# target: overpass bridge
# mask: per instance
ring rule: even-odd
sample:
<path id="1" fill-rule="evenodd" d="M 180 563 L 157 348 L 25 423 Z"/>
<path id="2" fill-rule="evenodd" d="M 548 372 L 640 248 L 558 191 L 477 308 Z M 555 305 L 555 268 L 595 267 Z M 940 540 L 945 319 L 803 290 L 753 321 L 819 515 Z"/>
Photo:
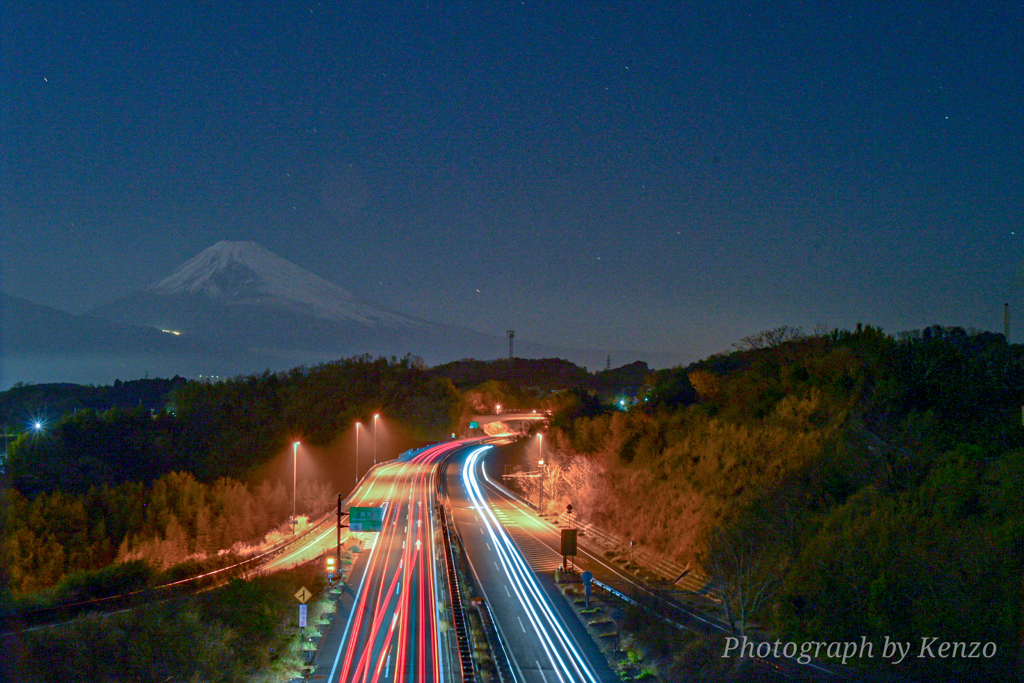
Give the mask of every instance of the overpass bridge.
<path id="1" fill-rule="evenodd" d="M 470 427 L 467 431 L 467 435 L 497 434 L 511 431 L 516 432 L 525 432 L 529 430 L 531 425 L 546 422 L 550 416 L 545 412 L 540 411 L 524 412 L 514 412 L 510 411 L 484 415 L 474 415 L 470 417 Z"/>

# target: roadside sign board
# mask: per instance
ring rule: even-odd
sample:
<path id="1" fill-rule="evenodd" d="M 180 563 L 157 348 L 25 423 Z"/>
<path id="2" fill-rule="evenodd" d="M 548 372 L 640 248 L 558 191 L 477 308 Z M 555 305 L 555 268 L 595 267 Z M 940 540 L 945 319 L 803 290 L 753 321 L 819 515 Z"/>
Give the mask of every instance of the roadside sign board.
<path id="1" fill-rule="evenodd" d="M 303 586 L 300 590 L 295 593 L 294 596 L 300 603 L 304 605 L 313 595 L 307 588 Z"/>
<path id="2" fill-rule="evenodd" d="M 351 532 L 381 532 L 384 513 L 384 508 L 380 507 L 350 507 L 349 514 L 349 524 Z"/>
<path id="3" fill-rule="evenodd" d="M 561 529 L 561 553 L 563 557 L 572 556 L 577 556 L 577 529 Z"/>
<path id="4" fill-rule="evenodd" d="M 307 625 L 307 610 L 308 606 L 305 604 L 299 604 L 299 615 L 298 624 L 300 628 L 305 628 Z"/>
<path id="5" fill-rule="evenodd" d="M 475 421 L 471 421 L 469 424 L 469 428 L 472 429 L 478 429 L 479 427 L 479 423 Z"/>

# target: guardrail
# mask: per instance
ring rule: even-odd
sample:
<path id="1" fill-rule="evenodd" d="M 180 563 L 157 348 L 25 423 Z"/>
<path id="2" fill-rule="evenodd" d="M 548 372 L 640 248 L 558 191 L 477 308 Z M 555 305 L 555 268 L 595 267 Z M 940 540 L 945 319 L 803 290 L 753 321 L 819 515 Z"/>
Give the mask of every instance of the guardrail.
<path id="1" fill-rule="evenodd" d="M 439 507 L 443 539 L 445 546 L 445 564 L 447 571 L 448 584 L 453 610 L 453 617 L 462 672 L 463 683 L 473 683 L 476 679 L 476 672 L 469 640 L 469 636 L 462 594 L 459 584 L 454 555 L 446 512 L 443 505 Z"/>
<path id="2" fill-rule="evenodd" d="M 720 592 L 708 578 L 648 549 L 641 548 L 633 551 L 631 558 L 636 560 L 637 564 L 649 569 L 666 579 L 696 595 L 705 597 L 718 605 L 722 602 Z M 615 534 L 563 512 L 557 520 L 560 525 L 573 526 L 582 530 L 585 536 L 595 539 L 607 545 L 629 553 L 631 547 L 629 541 Z"/>

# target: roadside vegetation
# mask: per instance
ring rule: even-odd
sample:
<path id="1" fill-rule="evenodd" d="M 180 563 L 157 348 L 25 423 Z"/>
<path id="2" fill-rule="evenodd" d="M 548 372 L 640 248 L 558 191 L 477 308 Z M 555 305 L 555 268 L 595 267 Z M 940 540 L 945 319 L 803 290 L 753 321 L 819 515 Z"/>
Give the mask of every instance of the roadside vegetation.
<path id="1" fill-rule="evenodd" d="M 71 411 L 50 420 L 41 431 L 28 430 L 9 443 L 9 454 L 3 468 L 8 485 L 0 493 L 3 534 L 0 546 L 5 572 L 0 608 L 5 613 L 28 596 L 52 591 L 64 580 L 88 581 L 89 574 L 117 562 L 144 560 L 155 572 L 191 559 L 201 562 L 240 544 L 253 543 L 286 522 L 292 511 L 292 442 L 301 434 L 307 466 L 318 474 L 298 481 L 295 506 L 300 514 L 316 514 L 326 509 L 342 486 L 331 481 L 341 474 L 350 489 L 356 464 L 347 449 L 355 422 L 380 412 L 386 415 L 395 445 L 446 437 L 458 408 L 458 397 L 448 381 L 429 376 L 423 366 L 412 360 L 354 358 L 284 373 L 236 378 L 217 383 L 153 380 L 119 384 L 110 390 L 54 385 L 47 388 L 17 387 L 0 395 L 8 417 L 18 404 L 25 415 L 40 415 L 58 405 Z M 161 409 L 123 406 L 132 399 L 155 401 L 164 396 Z M 115 407 L 99 409 L 105 399 Z"/>
<path id="2" fill-rule="evenodd" d="M 140 483 L 126 483 L 111 487 L 93 487 L 82 496 L 60 492 L 40 493 L 30 500 L 13 488 L 1 493 L 4 531 L 2 548 L 5 560 L 8 595 L 19 606 L 28 597 L 47 590 L 58 601 L 68 585 L 102 582 L 103 568 L 141 561 L 153 574 L 190 560 L 200 564 L 236 548 L 233 556 L 245 552 L 245 544 L 255 542 L 283 524 L 292 511 L 291 491 L 280 482 L 265 481 L 257 486 L 247 486 L 237 481 L 222 478 L 209 485 L 200 483 L 187 473 L 171 473 L 156 480 L 150 487 Z M 299 488 L 299 511 L 322 512 L 330 506 L 335 493 L 323 483 L 312 481 Z M 0 601 L 0 608 L 11 606 Z"/>
<path id="3" fill-rule="evenodd" d="M 130 681 L 159 683 L 164 681 L 263 682 L 286 680 L 304 674 L 307 654 L 298 630 L 294 593 L 302 585 L 318 594 L 325 587 L 319 566 L 308 565 L 302 568 L 246 580 L 237 579 L 220 589 L 185 598 L 163 601 L 115 614 L 90 613 L 58 625 L 4 637 L 4 660 L 1 665 L 5 680 L 32 681 Z M 323 621 L 321 613 L 332 608 L 329 600 L 316 601 L 308 617 L 313 625 Z"/>
<path id="4" fill-rule="evenodd" d="M 560 590 L 602 652 L 611 667 L 623 681 L 646 681 L 650 683 L 675 683 L 679 681 L 710 681 L 730 683 L 773 683 L 788 680 L 764 661 L 749 659 L 744 660 L 723 658 L 724 641 L 722 637 L 701 635 L 693 631 L 669 626 L 657 614 L 657 605 L 631 605 L 599 590 L 593 591 L 588 608 L 583 587 L 577 578 L 570 575 L 557 576 Z"/>
<path id="5" fill-rule="evenodd" d="M 1020 420 L 1024 396 L 1024 345 L 1007 345 L 1000 335 L 936 327 L 895 338 L 871 327 L 806 336 L 787 328 L 745 339 L 740 349 L 686 367 L 655 372 L 632 409 L 566 421 L 551 433 L 547 497 L 560 507 L 569 502 L 586 518 L 639 543 L 710 573 L 731 602 L 729 617 L 737 631 L 792 640 L 858 640 L 861 635 L 880 643 L 887 637 L 919 645 L 922 637 L 997 643 L 999 653 L 991 659 L 916 658 L 903 662 L 897 674 L 932 680 L 1001 680 L 1018 669 L 1024 561 L 1024 435 Z M 853 662 L 857 666 L 893 672 L 891 663 L 877 658 Z M 761 603 L 744 602 L 741 586 L 768 594 Z"/>

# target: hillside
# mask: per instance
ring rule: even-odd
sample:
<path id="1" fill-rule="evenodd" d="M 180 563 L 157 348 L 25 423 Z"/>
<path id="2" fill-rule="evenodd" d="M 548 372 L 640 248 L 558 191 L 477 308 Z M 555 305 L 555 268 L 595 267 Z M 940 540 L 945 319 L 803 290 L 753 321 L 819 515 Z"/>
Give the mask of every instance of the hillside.
<path id="1" fill-rule="evenodd" d="M 729 591 L 738 569 L 722 563 L 723 555 L 741 557 L 746 566 L 772 568 L 760 577 L 773 596 L 752 619 L 773 635 L 794 640 L 896 639 L 918 643 L 922 637 L 998 643 L 998 655 L 985 661 L 922 658 L 903 664 L 899 674 L 936 680 L 996 680 L 1017 666 L 1022 603 L 1020 577 L 1024 565 L 1024 433 L 1020 413 L 1024 398 L 1024 346 L 1006 344 L 1001 335 L 935 327 L 896 339 L 872 328 L 808 337 L 793 334 L 749 340 L 743 350 L 651 375 L 642 402 L 630 412 L 578 419 L 552 435 L 555 493 L 589 518 L 676 558 L 699 564 Z M 889 672 L 892 665 L 874 658 L 858 665 Z M 729 608 L 737 611 L 737 594 Z"/>

